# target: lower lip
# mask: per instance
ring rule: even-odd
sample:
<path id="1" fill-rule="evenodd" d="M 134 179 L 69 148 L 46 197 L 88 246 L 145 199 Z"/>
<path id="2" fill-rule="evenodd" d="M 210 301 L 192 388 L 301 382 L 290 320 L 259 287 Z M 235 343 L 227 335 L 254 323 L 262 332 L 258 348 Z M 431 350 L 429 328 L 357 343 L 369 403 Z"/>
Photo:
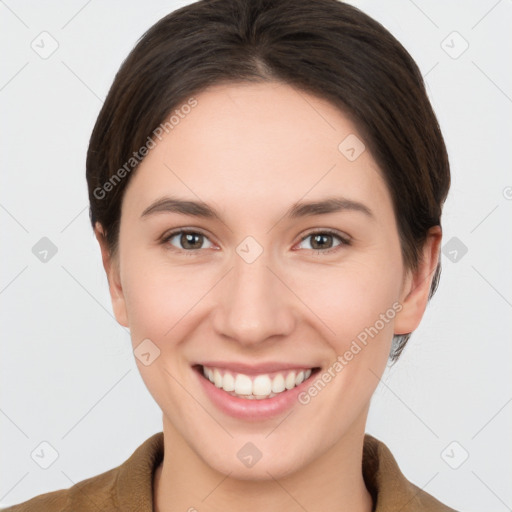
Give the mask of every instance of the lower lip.
<path id="1" fill-rule="evenodd" d="M 249 420 L 263 420 L 273 418 L 285 412 L 298 402 L 298 396 L 306 387 L 310 385 L 310 380 L 317 372 L 312 372 L 311 376 L 293 389 L 284 391 L 271 398 L 259 399 L 244 399 L 233 396 L 221 389 L 217 387 L 208 379 L 203 376 L 202 368 L 195 371 L 203 388 L 210 399 L 221 411 L 235 418 Z"/>

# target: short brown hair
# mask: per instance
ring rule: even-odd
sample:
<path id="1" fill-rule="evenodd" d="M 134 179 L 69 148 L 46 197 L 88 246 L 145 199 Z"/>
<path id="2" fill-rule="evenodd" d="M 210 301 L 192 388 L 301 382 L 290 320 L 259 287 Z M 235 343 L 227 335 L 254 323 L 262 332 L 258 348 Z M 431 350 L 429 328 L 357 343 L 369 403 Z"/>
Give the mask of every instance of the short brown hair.
<path id="1" fill-rule="evenodd" d="M 450 186 L 449 161 L 443 137 L 427 95 L 420 70 L 405 48 L 380 24 L 357 8 L 337 0 L 201 0 L 174 11 L 160 20 L 145 33 L 123 63 L 116 76 L 94 127 L 87 154 L 86 171 L 90 203 L 90 218 L 93 228 L 98 221 L 103 227 L 111 255 L 117 254 L 121 206 L 124 191 L 137 166 L 120 168 L 146 143 L 153 132 L 177 106 L 210 85 L 225 83 L 279 81 L 328 100 L 352 120 L 381 170 L 392 198 L 405 267 L 416 270 L 428 229 L 440 224 L 442 208 Z M 411 333 L 394 337 L 390 358 L 397 361 Z M 439 262 L 432 281 L 429 300 L 437 288 L 441 267 Z"/>

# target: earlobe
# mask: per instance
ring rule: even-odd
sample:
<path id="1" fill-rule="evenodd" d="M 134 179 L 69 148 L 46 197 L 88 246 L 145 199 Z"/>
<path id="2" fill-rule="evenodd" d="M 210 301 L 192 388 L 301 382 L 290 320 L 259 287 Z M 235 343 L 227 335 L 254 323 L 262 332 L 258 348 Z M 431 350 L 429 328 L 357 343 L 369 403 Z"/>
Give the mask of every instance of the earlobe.
<path id="1" fill-rule="evenodd" d="M 441 226 L 433 226 L 429 231 L 421 253 L 421 259 L 416 270 L 410 270 L 404 281 L 400 301 L 402 308 L 395 318 L 394 334 L 398 335 L 411 333 L 417 328 L 423 316 L 428 302 L 428 298 L 434 274 L 438 264 L 440 245 L 442 237 Z"/>
<path id="2" fill-rule="evenodd" d="M 118 258 L 113 258 L 108 247 L 103 227 L 97 221 L 94 231 L 100 247 L 103 265 L 106 273 L 113 310 L 116 320 L 125 327 L 129 327 L 125 300 L 120 278 Z"/>

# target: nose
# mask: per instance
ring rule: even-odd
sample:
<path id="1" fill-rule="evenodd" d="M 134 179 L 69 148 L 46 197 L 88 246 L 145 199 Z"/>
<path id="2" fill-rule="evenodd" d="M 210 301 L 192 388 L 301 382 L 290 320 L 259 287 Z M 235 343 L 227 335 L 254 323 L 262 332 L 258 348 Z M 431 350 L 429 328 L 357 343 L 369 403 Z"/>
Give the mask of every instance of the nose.
<path id="1" fill-rule="evenodd" d="M 217 290 L 217 299 L 213 322 L 216 333 L 234 339 L 240 344 L 248 346 L 261 344 L 267 340 L 275 341 L 276 337 L 289 335 L 293 330 L 296 319 L 294 312 L 294 296 L 287 286 L 285 276 L 279 276 L 280 272 L 273 267 L 264 250 L 260 257 L 250 264 L 236 253 L 233 256 L 233 267 Z"/>

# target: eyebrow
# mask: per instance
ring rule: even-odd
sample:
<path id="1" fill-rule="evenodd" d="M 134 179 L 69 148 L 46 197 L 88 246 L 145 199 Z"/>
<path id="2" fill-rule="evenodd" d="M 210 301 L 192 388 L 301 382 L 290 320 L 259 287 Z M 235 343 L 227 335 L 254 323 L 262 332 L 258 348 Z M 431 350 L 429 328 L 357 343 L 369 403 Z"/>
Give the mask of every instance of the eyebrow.
<path id="1" fill-rule="evenodd" d="M 287 211 L 283 217 L 292 219 L 333 213 L 345 211 L 351 211 L 360 212 L 373 219 L 376 219 L 373 213 L 367 206 L 362 203 L 342 197 L 330 197 L 325 199 L 314 201 L 294 203 Z M 174 197 L 167 196 L 157 200 L 147 207 L 141 215 L 142 218 L 159 213 L 176 213 L 201 218 L 214 219 L 224 222 L 220 213 L 213 207 L 201 201 L 185 200 Z"/>

